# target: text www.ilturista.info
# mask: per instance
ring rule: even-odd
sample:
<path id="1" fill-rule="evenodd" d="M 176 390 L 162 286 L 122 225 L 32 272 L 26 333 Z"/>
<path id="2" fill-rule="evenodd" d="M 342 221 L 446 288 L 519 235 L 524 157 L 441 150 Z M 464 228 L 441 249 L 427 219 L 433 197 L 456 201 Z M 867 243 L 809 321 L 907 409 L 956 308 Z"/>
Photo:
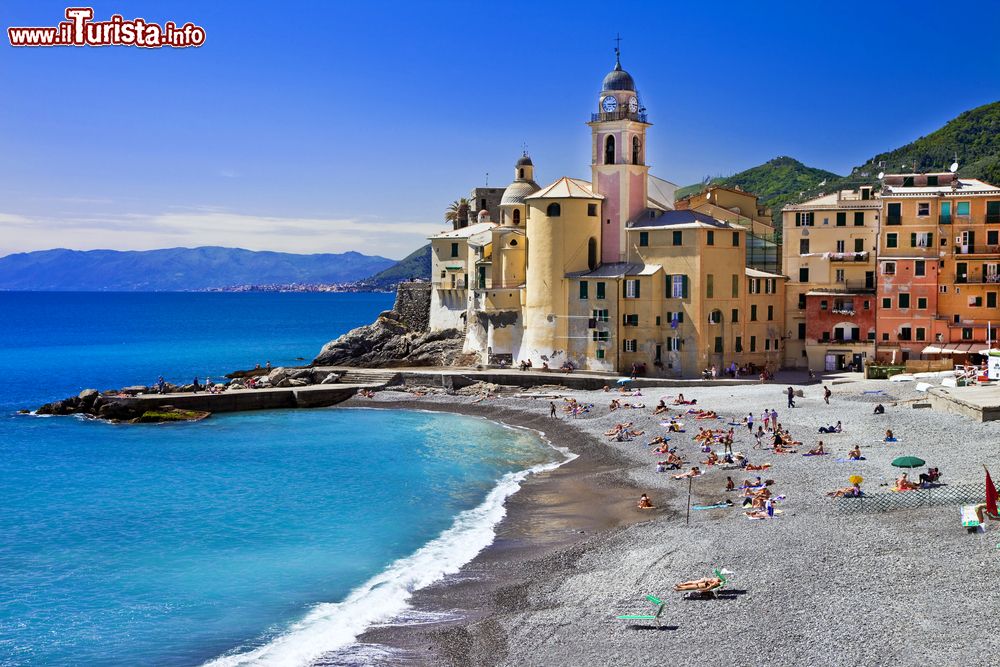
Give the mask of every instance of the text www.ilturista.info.
<path id="1" fill-rule="evenodd" d="M 142 18 L 127 20 L 117 14 L 111 16 L 109 21 L 92 22 L 94 14 L 93 7 L 73 7 L 65 9 L 66 20 L 53 27 L 11 27 L 7 29 L 10 44 L 16 47 L 39 46 L 136 46 L 146 48 L 172 47 L 176 48 L 199 47 L 206 41 L 205 29 L 189 22 L 179 27 L 172 21 L 161 26 L 155 23 L 148 23 Z"/>

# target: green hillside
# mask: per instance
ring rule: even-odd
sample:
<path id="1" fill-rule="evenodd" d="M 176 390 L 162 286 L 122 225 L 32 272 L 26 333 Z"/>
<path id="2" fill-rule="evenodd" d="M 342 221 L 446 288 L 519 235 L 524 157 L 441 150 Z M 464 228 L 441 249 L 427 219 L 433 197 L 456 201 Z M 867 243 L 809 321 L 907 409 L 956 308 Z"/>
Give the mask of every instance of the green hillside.
<path id="1" fill-rule="evenodd" d="M 897 149 L 879 154 L 855 169 L 853 173 L 867 172 L 873 175 L 880 171 L 879 162 L 885 164 L 881 169 L 888 173 L 911 171 L 921 172 L 934 171 L 945 171 L 958 155 L 959 176 L 981 179 L 993 183 L 1000 183 L 1000 101 L 964 112 L 934 132 Z"/>
<path id="2" fill-rule="evenodd" d="M 793 199 L 798 198 L 799 193 L 823 187 L 821 183 L 842 179 L 838 174 L 824 170 L 807 166 L 791 157 L 781 156 L 762 164 L 730 176 L 712 179 L 712 184 L 739 188 L 757 195 L 765 205 L 773 209 L 776 222 L 780 221 L 780 208 Z M 677 193 L 678 199 L 701 191 L 705 185 L 699 184 L 679 189 Z"/>
<path id="3" fill-rule="evenodd" d="M 393 288 L 397 283 L 413 279 L 430 280 L 431 254 L 431 247 L 429 242 L 395 264 L 359 282 L 366 288 L 376 290 Z"/>
<path id="4" fill-rule="evenodd" d="M 790 157 L 780 157 L 734 175 L 711 179 L 712 184 L 739 187 L 760 197 L 762 203 L 773 208 L 775 224 L 780 226 L 780 208 L 786 204 L 814 197 L 824 192 L 857 187 L 862 184 L 875 184 L 877 172 L 897 173 L 915 171 L 945 171 L 958 155 L 960 176 L 980 179 L 1000 185 L 1000 102 L 994 102 L 963 113 L 932 133 L 897 149 L 879 154 L 852 170 L 851 174 L 843 177 L 821 169 L 809 167 Z M 678 189 L 678 199 L 701 191 L 706 186 L 698 184 Z"/>

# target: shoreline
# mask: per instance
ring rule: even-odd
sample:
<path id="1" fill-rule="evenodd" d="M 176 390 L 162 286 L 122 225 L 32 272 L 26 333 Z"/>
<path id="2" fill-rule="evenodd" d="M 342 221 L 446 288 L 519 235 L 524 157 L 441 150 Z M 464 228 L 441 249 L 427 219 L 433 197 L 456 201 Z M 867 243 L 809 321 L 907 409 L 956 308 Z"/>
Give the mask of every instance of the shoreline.
<path id="1" fill-rule="evenodd" d="M 377 653 L 388 648 L 387 665 L 457 665 L 478 664 L 475 654 L 487 646 L 495 657 L 505 654 L 505 640 L 490 623 L 480 623 L 492 615 L 520 608 L 531 580 L 541 575 L 558 576 L 559 570 L 579 560 L 592 542 L 602 540 L 622 527 L 651 520 L 670 511 L 662 507 L 652 513 L 640 512 L 635 506 L 641 488 L 626 473 L 634 463 L 601 443 L 563 414 L 554 419 L 548 416 L 548 399 L 526 399 L 517 407 L 467 402 L 470 397 L 421 397 L 370 401 L 353 397 L 343 407 L 422 410 L 479 417 L 510 427 L 533 430 L 556 449 L 564 448 L 577 456 L 551 470 L 529 475 L 505 502 L 506 515 L 494 529 L 495 539 L 459 572 L 414 593 L 409 608 L 425 621 L 417 624 L 395 622 L 370 628 L 356 638 L 357 645 L 378 645 Z M 313 665 L 337 665 L 343 653 L 333 652 Z M 471 637 L 471 624 L 480 625 Z M 526 409 L 535 402 L 539 410 Z"/>
<path id="2" fill-rule="evenodd" d="M 686 433 L 666 433 L 652 409 L 661 394 L 676 394 L 677 389 L 644 388 L 644 408 L 609 412 L 607 403 L 618 394 L 547 387 L 547 394 L 577 398 L 596 407 L 580 418 L 548 419 L 548 398 L 534 400 L 505 394 L 475 404 L 471 395 L 434 393 L 419 397 L 387 391 L 351 405 L 458 412 L 537 429 L 581 456 L 550 474 L 533 476 L 507 501 L 508 515 L 496 526 L 494 542 L 456 573 L 412 595 L 413 614 L 360 634 L 355 645 L 373 665 L 551 665 L 571 659 L 578 664 L 641 664 L 654 655 L 669 655 L 677 665 L 809 664 L 813 665 L 910 664 L 912 639 L 918 635 L 927 664 L 992 665 L 1000 652 L 1000 639 L 989 634 L 972 640 L 958 628 L 1000 602 L 995 528 L 970 536 L 960 525 L 956 504 L 857 513 L 825 494 L 861 473 L 866 494 L 886 496 L 900 471 L 890 463 L 900 455 L 919 456 L 946 473 L 945 488 L 982 482 L 983 466 L 1000 467 L 1000 422 L 979 422 L 918 409 L 921 392 L 900 383 L 861 379 L 836 384 L 829 404 L 824 403 L 821 386 L 795 385 L 806 393 L 788 409 L 782 385 L 685 389 L 701 408 L 718 411 L 719 421 L 697 421 L 681 407 L 670 410 L 686 422 Z M 693 483 L 692 506 L 710 506 L 739 496 L 724 490 L 727 474 L 739 482 L 756 474 L 775 481 L 774 492 L 783 497 L 774 520 L 749 520 L 739 506 L 690 512 L 690 526 L 684 522 L 688 485 L 654 469 L 656 457 L 645 444 L 653 435 L 666 434 L 690 467 L 706 456 L 692 439 L 699 426 L 718 427 L 765 408 L 777 408 L 780 422 L 809 448 L 822 438 L 831 456 L 809 457 L 756 448 L 745 427 L 736 429 L 734 449 L 771 468 L 761 473 L 711 468 Z M 689 601 L 671 590 L 675 583 L 708 575 L 717 566 L 730 570 L 730 584 L 718 600 Z M 648 612 L 647 593 L 666 601 L 662 627 L 624 624 L 615 615 Z M 613 423 L 629 421 L 646 434 L 628 443 L 601 437 Z M 638 494 L 647 492 L 660 510 L 647 516 L 634 508 Z M 817 434 L 817 427 L 841 419 L 844 433 Z M 860 445 L 867 460 L 853 463 L 843 458 L 854 445 Z M 331 653 L 315 665 L 345 664 L 344 654 Z M 899 442 L 886 445 L 882 438 L 887 427 L 902 435 Z M 885 404 L 885 414 L 872 414 L 875 403 Z M 960 595 L 938 595 L 934 591 L 962 591 Z M 744 641 L 727 640 L 736 630 Z"/>

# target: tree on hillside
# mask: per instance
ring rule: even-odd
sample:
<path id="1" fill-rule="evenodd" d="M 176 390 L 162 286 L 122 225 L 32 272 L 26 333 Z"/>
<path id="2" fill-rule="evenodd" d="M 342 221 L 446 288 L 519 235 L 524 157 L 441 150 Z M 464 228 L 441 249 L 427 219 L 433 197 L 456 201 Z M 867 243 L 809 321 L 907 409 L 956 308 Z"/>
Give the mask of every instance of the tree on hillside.
<path id="1" fill-rule="evenodd" d="M 465 226 L 467 222 L 469 209 L 469 201 L 465 198 L 460 198 L 450 204 L 445 213 L 445 221 L 451 223 L 455 229 Z"/>

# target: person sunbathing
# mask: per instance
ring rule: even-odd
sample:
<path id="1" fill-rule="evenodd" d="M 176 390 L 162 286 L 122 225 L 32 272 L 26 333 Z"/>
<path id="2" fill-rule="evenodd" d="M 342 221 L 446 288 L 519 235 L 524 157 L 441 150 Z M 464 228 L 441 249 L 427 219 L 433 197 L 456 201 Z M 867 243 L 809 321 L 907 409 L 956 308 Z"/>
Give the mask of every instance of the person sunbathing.
<path id="1" fill-rule="evenodd" d="M 667 440 L 662 436 L 657 436 L 646 445 L 651 446 L 664 444 Z"/>
<path id="2" fill-rule="evenodd" d="M 728 491 L 726 492 L 735 490 L 735 485 L 734 481 L 731 476 L 727 476 L 726 486 L 725 490 Z"/>
<path id="3" fill-rule="evenodd" d="M 686 591 L 709 592 L 719 587 L 723 584 L 723 580 L 718 577 L 705 577 L 705 578 L 689 581 L 679 583 L 674 586 L 674 590 L 678 592 Z"/>
<path id="4" fill-rule="evenodd" d="M 612 399 L 609 406 L 610 411 L 614 411 L 621 408 L 621 405 L 618 399 Z"/>
<path id="5" fill-rule="evenodd" d="M 848 455 L 848 459 L 856 461 L 859 460 L 865 460 L 865 457 L 862 456 L 860 446 L 855 444 L 855 447 L 849 451 Z"/>
<path id="6" fill-rule="evenodd" d="M 719 462 L 719 458 L 717 454 L 713 451 L 709 451 L 707 459 L 708 460 L 702 461 L 703 464 L 709 466 L 715 465 Z"/>
<path id="7" fill-rule="evenodd" d="M 855 484 L 849 487 L 840 488 L 826 494 L 830 497 L 860 497 L 862 494 L 859 484 Z"/>
<path id="8" fill-rule="evenodd" d="M 878 415 L 884 414 L 885 412 L 885 406 L 880 403 L 879 402 L 874 409 L 873 414 Z"/>
<path id="9" fill-rule="evenodd" d="M 892 429 L 887 429 L 885 435 L 884 442 L 888 443 L 897 442 L 898 440 L 894 435 Z"/>
<path id="10" fill-rule="evenodd" d="M 702 474 L 698 467 L 699 466 L 693 466 L 689 471 L 672 476 L 675 479 L 691 478 L 699 476 Z"/>
<path id="11" fill-rule="evenodd" d="M 617 423 L 613 428 L 603 434 L 608 437 L 613 437 L 618 435 L 622 431 L 632 426 L 631 422 Z"/>
<path id="12" fill-rule="evenodd" d="M 672 420 L 668 423 L 668 432 L 675 432 L 679 433 L 684 431 L 682 427 L 684 423 L 679 422 L 674 419 L 670 419 Z"/>
<path id="13" fill-rule="evenodd" d="M 653 415 L 657 415 L 668 412 L 669 410 L 665 403 L 661 398 L 654 410 Z"/>
<path id="14" fill-rule="evenodd" d="M 748 463 L 743 467 L 749 471 L 759 471 L 768 470 L 772 465 L 769 463 L 755 465 Z"/>
<path id="15" fill-rule="evenodd" d="M 995 520 L 1000 519 L 1000 516 L 989 514 L 986 503 L 978 503 L 974 508 L 975 513 L 980 524 L 985 523 L 986 519 Z"/>
<path id="16" fill-rule="evenodd" d="M 696 419 L 700 420 L 717 419 L 718 415 L 715 411 L 705 410 L 699 410 L 696 414 Z"/>
<path id="17" fill-rule="evenodd" d="M 907 473 L 902 473 L 896 480 L 893 491 L 903 491 L 914 490 L 920 488 L 919 485 L 908 479 Z"/>
<path id="18" fill-rule="evenodd" d="M 809 449 L 808 455 L 813 456 L 824 455 L 828 452 L 825 452 L 824 447 L 823 441 L 818 441 L 817 446 L 810 450 Z"/>
<path id="19" fill-rule="evenodd" d="M 639 509 L 651 509 L 655 508 L 651 501 L 646 494 L 642 494 L 639 500 L 637 505 Z"/>

